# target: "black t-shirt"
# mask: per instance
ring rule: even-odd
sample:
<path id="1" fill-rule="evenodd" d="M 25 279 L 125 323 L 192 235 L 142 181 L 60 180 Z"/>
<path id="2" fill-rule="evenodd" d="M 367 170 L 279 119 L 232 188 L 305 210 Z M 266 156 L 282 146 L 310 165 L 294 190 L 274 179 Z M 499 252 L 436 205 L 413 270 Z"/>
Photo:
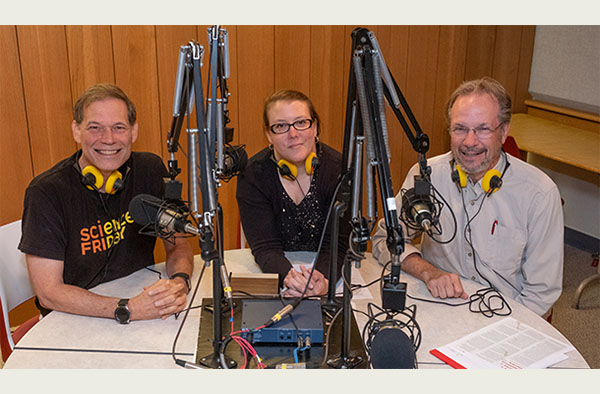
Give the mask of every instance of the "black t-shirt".
<path id="1" fill-rule="evenodd" d="M 124 188 L 113 195 L 91 190 L 84 186 L 77 161 L 80 151 L 63 160 L 47 171 L 34 178 L 26 190 L 22 223 L 22 234 L 19 249 L 24 253 L 51 259 L 64 261 L 63 279 L 64 283 L 88 289 L 101 283 L 125 276 L 154 263 L 153 253 L 156 237 L 138 234 L 140 226 L 134 222 L 128 211 L 129 203 L 134 196 L 144 193 L 162 198 L 164 186 L 163 180 L 168 174 L 161 158 L 151 153 L 134 152 L 120 170 L 124 176 Z"/>

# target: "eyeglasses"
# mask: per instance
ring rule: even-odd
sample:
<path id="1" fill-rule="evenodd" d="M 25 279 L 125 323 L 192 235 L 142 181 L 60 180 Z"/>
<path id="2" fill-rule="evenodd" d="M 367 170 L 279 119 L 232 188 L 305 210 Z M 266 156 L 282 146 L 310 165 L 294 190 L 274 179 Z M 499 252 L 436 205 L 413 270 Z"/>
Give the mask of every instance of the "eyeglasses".
<path id="1" fill-rule="evenodd" d="M 130 127 L 120 123 L 118 123 L 111 126 L 106 126 L 98 124 L 93 124 L 89 125 L 84 129 L 88 132 L 94 134 L 100 134 L 104 132 L 108 127 L 112 133 L 121 134 L 125 133 L 130 130 Z"/>
<path id="2" fill-rule="evenodd" d="M 275 134 L 283 134 L 289 131 L 292 125 L 296 130 L 301 131 L 309 129 L 313 123 L 313 119 L 301 119 L 291 123 L 277 123 L 270 126 L 270 130 Z"/>
<path id="3" fill-rule="evenodd" d="M 493 133 L 495 131 L 503 125 L 501 122 L 497 127 L 491 128 L 485 125 L 479 126 L 472 128 L 461 125 L 456 125 L 451 128 L 450 132 L 459 137 L 466 137 L 469 131 L 472 130 L 477 137 L 482 139 L 489 138 Z"/>

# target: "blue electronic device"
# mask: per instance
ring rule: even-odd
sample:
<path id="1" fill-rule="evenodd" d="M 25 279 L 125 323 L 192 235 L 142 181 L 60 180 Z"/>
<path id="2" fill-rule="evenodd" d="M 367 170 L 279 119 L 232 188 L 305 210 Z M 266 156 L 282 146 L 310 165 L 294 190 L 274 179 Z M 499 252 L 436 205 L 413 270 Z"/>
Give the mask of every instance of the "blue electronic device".
<path id="1" fill-rule="evenodd" d="M 302 300 L 291 313 L 283 317 L 282 320 L 267 328 L 265 328 L 253 333 L 243 332 L 242 336 L 252 343 L 297 344 L 299 336 L 304 341 L 309 337 L 312 344 L 319 344 L 323 343 L 323 321 L 320 300 Z M 252 329 L 261 326 L 286 305 L 292 303 L 292 301 L 270 300 L 260 300 L 252 299 L 242 301 L 242 315 L 241 330 Z"/>

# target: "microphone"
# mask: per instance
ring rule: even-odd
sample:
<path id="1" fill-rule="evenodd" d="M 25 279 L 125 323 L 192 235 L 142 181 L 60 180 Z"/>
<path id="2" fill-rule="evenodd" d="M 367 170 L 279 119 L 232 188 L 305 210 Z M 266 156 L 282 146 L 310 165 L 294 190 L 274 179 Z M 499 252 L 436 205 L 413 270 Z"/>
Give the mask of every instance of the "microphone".
<path id="1" fill-rule="evenodd" d="M 139 224 L 145 227 L 150 226 L 157 230 L 155 235 L 163 238 L 165 229 L 169 233 L 167 237 L 176 232 L 197 235 L 201 234 L 201 230 L 188 222 L 184 213 L 173 204 L 169 204 L 161 200 L 154 196 L 146 194 L 141 194 L 134 197 L 129 204 L 129 211 L 134 221 Z"/>
<path id="2" fill-rule="evenodd" d="M 238 145 L 234 146 L 226 146 L 223 152 L 223 167 L 221 173 L 222 178 L 228 179 L 233 177 L 239 174 L 246 166 L 248 159 L 247 153 L 244 149 L 245 145 Z"/>
<path id="3" fill-rule="evenodd" d="M 371 342 L 370 357 L 372 365 L 374 369 L 416 369 L 416 353 L 414 344 L 404 332 L 399 327 L 383 326 L 375 334 Z"/>
<path id="4" fill-rule="evenodd" d="M 429 234 L 431 233 L 431 228 L 437 220 L 434 219 L 435 206 L 430 194 L 417 194 L 414 187 L 404 193 L 402 197 L 402 221 L 410 228 L 416 230 L 422 230 Z"/>
<path id="5" fill-rule="evenodd" d="M 370 305 L 368 312 L 369 319 L 363 330 L 366 339 L 365 344 L 372 367 L 376 369 L 412 369 L 417 368 L 417 362 L 416 353 L 420 346 L 421 340 L 421 331 L 416 319 L 416 305 L 409 306 L 400 311 L 394 312 L 381 308 L 375 305 Z"/>

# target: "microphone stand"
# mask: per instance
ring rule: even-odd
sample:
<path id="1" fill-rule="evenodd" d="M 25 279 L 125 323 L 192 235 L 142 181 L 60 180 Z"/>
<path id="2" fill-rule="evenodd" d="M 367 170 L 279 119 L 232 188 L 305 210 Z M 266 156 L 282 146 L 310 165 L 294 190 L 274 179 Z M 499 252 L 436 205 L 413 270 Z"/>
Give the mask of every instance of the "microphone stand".
<path id="1" fill-rule="evenodd" d="M 223 133 L 222 129 L 223 105 L 214 105 L 217 100 L 217 79 L 222 82 L 225 78 L 222 72 L 222 53 L 219 49 L 219 36 L 224 30 L 216 26 L 208 29 L 209 42 L 211 46 L 210 76 L 212 93 L 207 100 L 207 112 L 208 116 L 207 127 L 204 138 L 200 140 L 200 157 L 205 159 L 200 161 L 202 174 L 202 195 L 204 212 L 216 212 L 218 225 L 216 234 L 219 248 L 218 252 L 214 247 L 214 237 L 206 238 L 202 244 L 202 254 L 205 261 L 211 260 L 213 264 L 213 353 L 200 358 L 200 364 L 213 368 L 223 367 L 220 361 L 220 350 L 223 342 L 222 327 L 222 320 L 223 280 L 221 273 L 224 266 L 223 253 L 223 215 L 221 207 L 217 202 L 216 190 L 214 189 L 217 183 L 215 164 L 215 155 L 216 143 L 209 143 L 215 141 L 219 144 L 219 157 L 222 161 L 222 149 Z M 223 356 L 229 368 L 235 368 L 238 364 L 227 356 Z M 198 68 L 197 76 L 200 80 L 200 72 Z M 200 118 L 197 124 L 201 124 Z"/>
<path id="2" fill-rule="evenodd" d="M 357 28 L 351 33 L 352 41 L 352 51 L 346 108 L 343 161 L 347 167 L 343 176 L 342 189 L 352 189 L 351 208 L 353 232 L 351 245 L 346 257 L 344 269 L 344 293 L 343 302 L 344 314 L 342 330 L 342 348 L 339 356 L 326 362 L 333 368 L 351 368 L 356 366 L 363 360 L 350 354 L 351 295 L 351 261 L 359 266 L 367 249 L 367 245 L 372 229 L 376 223 L 376 218 L 371 216 L 369 221 L 362 216 L 362 188 L 363 144 L 368 154 L 369 158 L 367 165 L 376 170 L 381 200 L 383 204 L 387 235 L 386 245 L 392 258 L 391 274 L 385 278 L 382 293 L 383 309 L 401 311 L 405 308 L 406 292 L 406 283 L 400 282 L 400 256 L 404 251 L 404 235 L 399 222 L 391 180 L 387 142 L 387 127 L 383 99 L 384 95 L 415 150 L 420 154 L 419 163 L 422 174 L 428 176 L 430 171 L 426 164 L 425 154 L 429 147 L 428 137 L 422 131 L 385 63 L 375 35 L 367 29 Z M 367 192 L 369 214 L 374 211 L 371 204 L 376 205 L 376 199 L 372 194 L 371 182 L 368 183 Z M 400 109 L 404 111 L 415 131 L 414 136 Z M 367 181 L 371 174 L 367 172 Z"/>
<path id="3" fill-rule="evenodd" d="M 334 314 L 338 311 L 339 306 L 335 299 L 337 279 L 338 244 L 340 224 L 340 217 L 342 217 L 348 205 L 342 201 L 336 201 L 332 209 L 333 216 L 331 236 L 329 273 L 328 278 L 329 280 L 327 298 L 322 304 L 322 307 Z"/>
<path id="4" fill-rule="evenodd" d="M 223 115 L 226 98 L 217 105 L 210 105 L 217 101 L 216 94 L 217 78 L 221 82 L 222 94 L 226 93 L 226 86 L 224 82 L 221 38 L 226 35 L 226 31 L 215 26 L 208 29 L 211 52 L 212 91 L 212 100 L 208 99 L 209 118 L 205 110 L 201 74 L 203 47 L 194 41 L 180 48 L 174 104 L 174 117 L 168 137 L 167 144 L 170 155 L 169 164 L 171 183 L 175 183 L 175 177 L 179 174 L 174 154 L 177 149 L 177 142 L 185 115 L 191 114 L 195 102 L 197 129 L 188 129 L 188 150 L 189 186 L 188 190 L 191 212 L 196 221 L 201 223 L 200 245 L 202 250 L 201 255 L 206 265 L 213 263 L 213 353 L 200 358 L 200 364 L 210 368 L 221 368 L 220 351 L 223 340 L 221 319 L 222 315 L 223 285 L 221 272 L 225 272 L 223 254 L 223 213 L 218 201 L 216 189 L 218 181 L 215 165 L 215 155 L 222 164 L 223 158 L 222 144 L 223 138 Z M 237 363 L 225 355 L 225 360 L 228 368 L 235 368 Z M 198 193 L 199 188 L 202 196 L 202 212 L 200 212 Z M 218 156 L 215 152 L 216 145 L 220 146 Z M 213 222 L 216 215 L 217 232 Z M 218 251 L 215 247 L 215 234 L 217 239 Z M 217 140 L 217 144 L 209 142 Z"/>
<path id="5" fill-rule="evenodd" d="M 366 250 L 366 244 L 364 236 L 364 226 L 365 221 L 360 212 L 359 208 L 362 198 L 360 187 L 362 183 L 363 145 L 365 138 L 359 121 L 355 136 L 356 112 L 357 101 L 351 99 L 356 95 L 356 81 L 353 74 L 354 70 L 351 62 L 349 81 L 345 128 L 343 162 L 346 168 L 343 172 L 341 188 L 336 205 L 351 202 L 352 226 L 353 226 L 351 240 L 352 250 L 346 254 L 342 273 L 343 281 L 343 311 L 341 345 L 340 354 L 328 360 L 327 365 L 333 368 L 342 369 L 354 368 L 361 364 L 363 360 L 361 356 L 350 354 L 351 326 L 352 311 L 351 306 L 352 293 L 350 288 L 351 282 L 352 261 L 358 266 L 364 257 L 364 250 Z M 328 297 L 331 298 L 332 290 L 330 286 Z M 337 244 L 337 238 L 332 240 L 332 244 Z M 331 265 L 337 263 L 332 259 Z M 353 35 L 353 48 L 355 39 Z"/>
<path id="6" fill-rule="evenodd" d="M 374 34 L 365 28 L 357 28 L 352 33 L 355 40 L 356 53 L 361 59 L 360 63 L 364 71 L 365 99 L 360 102 L 362 112 L 363 102 L 371 106 L 363 114 L 363 124 L 371 123 L 375 132 L 373 133 L 374 147 L 382 201 L 384 208 L 386 228 L 388 235 L 386 245 L 391 256 L 391 274 L 385 278 L 382 293 L 382 305 L 384 309 L 399 311 L 404 310 L 406 297 L 406 284 L 400 282 L 400 275 L 401 269 L 399 257 L 404 252 L 404 237 L 398 218 L 392 186 L 385 137 L 381 131 L 385 131 L 385 112 L 381 110 L 383 106 L 382 92 L 415 151 L 419 154 L 419 166 L 421 179 L 428 178 L 431 170 L 427 165 L 425 155 L 429 148 L 429 138 L 421 129 L 407 102 L 385 63 L 380 47 Z M 378 109 L 376 101 L 380 104 Z"/>
<path id="7" fill-rule="evenodd" d="M 217 208 L 218 231 L 216 231 L 218 240 L 219 250 L 215 249 L 214 244 L 214 238 L 212 232 L 207 232 L 201 237 L 202 257 L 204 261 L 209 265 L 212 261 L 213 291 L 213 332 L 214 334 L 212 343 L 213 347 L 213 352 L 200 358 L 199 363 L 204 366 L 215 369 L 222 367 L 220 360 L 220 351 L 223 340 L 222 320 L 221 319 L 223 310 L 222 305 L 223 293 L 221 273 L 221 267 L 223 264 L 223 232 L 221 231 L 223 223 L 222 206 L 219 204 Z M 228 365 L 228 369 L 237 367 L 237 362 L 224 354 L 225 361 Z"/>

